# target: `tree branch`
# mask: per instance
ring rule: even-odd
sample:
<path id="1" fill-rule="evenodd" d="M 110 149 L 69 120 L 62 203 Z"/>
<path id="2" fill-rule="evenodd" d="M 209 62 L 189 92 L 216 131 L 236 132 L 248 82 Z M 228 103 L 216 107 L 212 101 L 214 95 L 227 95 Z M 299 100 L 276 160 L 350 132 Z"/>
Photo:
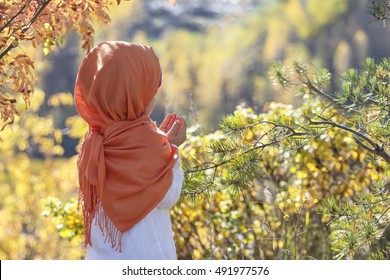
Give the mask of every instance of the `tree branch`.
<path id="1" fill-rule="evenodd" d="M 384 212 L 381 213 L 383 214 L 379 215 L 381 216 L 377 218 L 375 222 L 376 223 L 378 223 L 380 220 L 387 212 L 388 211 L 390 210 L 390 206 L 386 208 Z"/>
<path id="2" fill-rule="evenodd" d="M 22 33 L 25 33 L 36 20 L 46 7 L 52 0 L 46 0 L 42 5 L 36 12 L 31 19 L 22 29 Z"/>
<path id="3" fill-rule="evenodd" d="M 385 150 L 383 146 L 384 145 L 380 146 L 378 144 L 362 133 L 344 125 L 339 124 L 329 121 L 323 121 L 315 122 L 310 120 L 310 123 L 314 125 L 330 125 L 330 126 L 339 128 L 346 131 L 350 132 L 354 135 L 363 139 L 373 147 L 374 148 L 370 148 L 355 137 L 354 138 L 358 145 L 360 146 L 371 153 L 372 153 L 381 157 L 388 163 L 390 163 L 390 154 L 388 154 Z"/>
<path id="4" fill-rule="evenodd" d="M 36 20 L 43 11 L 52 0 L 48 0 L 44 2 L 43 2 L 42 6 L 39 7 L 39 9 L 37 9 L 35 13 L 28 23 L 24 25 L 21 29 L 21 33 L 23 34 L 27 32 L 27 31 Z M 15 38 L 12 42 L 4 51 L 0 53 L 0 61 L 7 53 L 18 45 L 18 40 Z"/>
<path id="5" fill-rule="evenodd" d="M 322 91 L 314 86 L 313 86 L 308 77 L 306 77 L 307 81 L 305 83 L 309 88 L 309 89 L 322 96 L 325 97 L 331 101 L 331 102 L 336 103 L 336 102 L 333 97 Z"/>
<path id="6" fill-rule="evenodd" d="M 10 19 L 6 22 L 4 26 L 0 28 L 0 33 L 13 22 L 18 15 L 20 15 L 27 6 L 26 4 L 24 5 L 23 5 L 19 11 Z"/>
<path id="7" fill-rule="evenodd" d="M 339 128 L 346 131 L 350 132 L 355 135 L 362 138 L 375 148 L 379 145 L 373 141 L 365 135 L 351 128 L 344 125 L 339 124 L 331 121 L 314 121 L 310 120 L 310 123 L 314 125 L 328 125 Z"/>
<path id="8" fill-rule="evenodd" d="M 256 145 L 260 142 L 258 140 L 252 145 L 248 147 L 247 148 L 247 149 L 243 151 L 243 154 L 246 154 L 255 150 L 262 149 L 267 148 L 265 147 L 271 146 L 278 143 L 284 139 L 290 137 L 300 135 L 305 135 L 308 133 L 303 133 L 295 132 L 291 127 L 290 130 L 293 133 L 284 136 L 279 139 L 276 139 L 268 143 L 264 144 L 265 143 L 260 143 L 260 145 Z M 215 169 L 226 164 L 230 162 L 234 158 L 229 158 L 225 160 L 218 163 L 210 162 L 205 162 L 200 165 L 200 166 L 196 167 L 193 169 L 189 169 L 183 172 L 186 174 L 188 174 L 200 172 L 212 169 Z M 279 127 L 287 128 L 289 128 L 284 126 L 280 125 Z"/>
<path id="9" fill-rule="evenodd" d="M 381 20 L 383 21 L 388 19 L 390 18 L 386 15 L 390 8 L 389 4 L 383 3 L 377 4 L 375 0 L 371 0 L 370 3 L 371 1 L 372 6 L 369 6 L 369 10 L 370 14 L 374 16 L 377 20 Z"/>
<path id="10" fill-rule="evenodd" d="M 369 147 L 362 142 L 358 139 L 355 137 L 353 137 L 357 144 L 363 148 L 371 153 L 374 153 L 375 155 L 376 151 L 376 150 Z"/>
<path id="11" fill-rule="evenodd" d="M 290 137 L 291 136 L 301 136 L 306 135 L 309 133 L 301 132 L 297 132 L 291 127 L 285 125 L 279 124 L 269 121 L 262 121 L 258 124 L 270 124 L 274 126 L 274 127 L 262 136 L 261 138 L 267 134 L 271 131 L 276 128 L 283 128 L 290 131 L 291 133 Z"/>
<path id="12" fill-rule="evenodd" d="M 372 205 L 383 202 L 387 202 L 390 201 L 390 197 L 388 198 L 386 198 L 371 202 L 355 203 L 358 205 L 365 205 L 369 204 L 367 205 Z"/>
<path id="13" fill-rule="evenodd" d="M 17 47 L 18 43 L 16 39 L 15 38 L 9 46 L 8 44 L 8 46 L 4 51 L 0 53 L 0 60 L 11 50 L 16 47 Z"/>

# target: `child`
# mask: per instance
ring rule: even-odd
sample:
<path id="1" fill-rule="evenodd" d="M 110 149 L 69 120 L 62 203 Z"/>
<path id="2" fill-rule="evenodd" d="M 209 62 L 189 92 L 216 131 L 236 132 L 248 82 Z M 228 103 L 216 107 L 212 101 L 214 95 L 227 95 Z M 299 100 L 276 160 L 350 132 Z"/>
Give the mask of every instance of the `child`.
<path id="1" fill-rule="evenodd" d="M 77 164 L 79 172 L 80 194 L 79 202 L 83 209 L 85 234 L 85 244 L 87 248 L 87 259 L 176 259 L 175 245 L 173 241 L 169 210 L 177 201 L 180 195 L 183 177 L 180 167 L 178 146 L 186 140 L 186 125 L 183 118 L 170 114 L 166 117 L 159 129 L 149 117 L 155 105 L 155 96 L 162 80 L 162 74 L 158 58 L 150 47 L 118 41 L 100 43 L 86 56 L 79 68 L 75 88 L 75 103 L 78 112 L 90 127 L 82 144 Z"/>

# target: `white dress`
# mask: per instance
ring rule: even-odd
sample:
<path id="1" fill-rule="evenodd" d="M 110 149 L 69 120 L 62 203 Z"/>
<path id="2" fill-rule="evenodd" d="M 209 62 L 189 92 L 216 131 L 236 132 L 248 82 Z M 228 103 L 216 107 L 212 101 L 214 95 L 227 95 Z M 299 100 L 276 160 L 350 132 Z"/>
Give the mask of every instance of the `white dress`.
<path id="1" fill-rule="evenodd" d="M 176 250 L 173 238 L 169 209 L 173 207 L 180 197 L 181 190 L 184 177 L 183 173 L 180 169 L 180 157 L 173 169 L 173 178 L 172 185 L 163 199 L 148 215 L 130 229 L 123 234 L 122 239 L 122 253 L 112 247 L 110 242 L 106 241 L 98 224 L 94 221 L 92 222 L 91 235 L 92 247 L 88 245 L 87 252 L 87 259 L 92 260 L 172 260 L 176 259 Z"/>

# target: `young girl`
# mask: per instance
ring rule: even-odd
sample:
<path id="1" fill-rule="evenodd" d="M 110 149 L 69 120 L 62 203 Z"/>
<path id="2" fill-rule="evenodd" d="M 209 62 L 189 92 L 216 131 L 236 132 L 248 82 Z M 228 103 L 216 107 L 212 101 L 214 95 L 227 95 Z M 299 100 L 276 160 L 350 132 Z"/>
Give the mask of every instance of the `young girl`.
<path id="1" fill-rule="evenodd" d="M 178 146 L 186 140 L 186 126 L 183 118 L 170 113 L 165 119 L 159 129 L 149 117 L 155 105 L 155 96 L 162 80 L 161 68 L 157 56 L 149 46 L 116 41 L 100 43 L 85 57 L 79 68 L 75 88 L 75 102 L 78 113 L 89 124 L 89 130 L 82 144 L 78 160 L 80 191 L 79 201 L 83 210 L 85 231 L 85 244 L 87 248 L 87 259 L 177 259 L 172 233 L 169 210 L 177 201 L 180 195 L 183 177 L 180 167 Z"/>

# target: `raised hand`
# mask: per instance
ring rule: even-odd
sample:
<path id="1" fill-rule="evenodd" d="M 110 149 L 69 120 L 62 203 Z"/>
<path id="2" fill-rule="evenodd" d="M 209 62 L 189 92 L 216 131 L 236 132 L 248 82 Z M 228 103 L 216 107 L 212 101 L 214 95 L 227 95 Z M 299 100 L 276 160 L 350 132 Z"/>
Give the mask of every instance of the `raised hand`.
<path id="1" fill-rule="evenodd" d="M 183 143 L 184 143 L 187 137 L 186 136 L 186 132 L 187 126 L 185 121 L 184 118 L 180 117 L 175 114 L 168 114 L 162 123 L 160 127 L 160 131 L 161 130 L 167 134 L 167 138 L 169 142 L 177 146 L 179 146 Z"/>
<path id="2" fill-rule="evenodd" d="M 168 114 L 165 118 L 160 126 L 160 130 L 166 133 L 171 129 L 176 119 L 177 115 L 175 114 Z"/>

